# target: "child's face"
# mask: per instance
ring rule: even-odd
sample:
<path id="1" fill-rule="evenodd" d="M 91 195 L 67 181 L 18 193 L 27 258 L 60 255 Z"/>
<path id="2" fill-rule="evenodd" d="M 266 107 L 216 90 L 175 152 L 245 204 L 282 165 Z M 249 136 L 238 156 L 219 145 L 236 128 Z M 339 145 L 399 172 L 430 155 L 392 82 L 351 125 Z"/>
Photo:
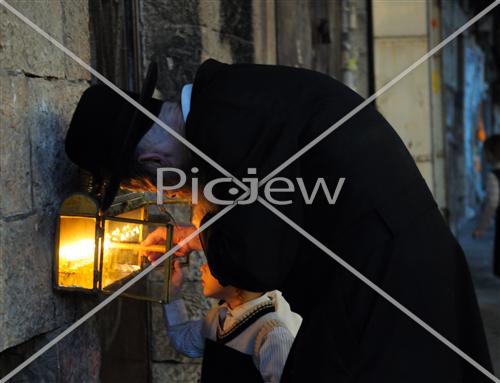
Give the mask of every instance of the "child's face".
<path id="1" fill-rule="evenodd" d="M 208 297 L 219 299 L 226 299 L 230 295 L 234 293 L 234 287 L 228 286 L 223 287 L 213 275 L 212 275 L 207 263 L 205 263 L 200 267 L 201 277 L 201 281 L 203 289 L 203 296 Z"/>

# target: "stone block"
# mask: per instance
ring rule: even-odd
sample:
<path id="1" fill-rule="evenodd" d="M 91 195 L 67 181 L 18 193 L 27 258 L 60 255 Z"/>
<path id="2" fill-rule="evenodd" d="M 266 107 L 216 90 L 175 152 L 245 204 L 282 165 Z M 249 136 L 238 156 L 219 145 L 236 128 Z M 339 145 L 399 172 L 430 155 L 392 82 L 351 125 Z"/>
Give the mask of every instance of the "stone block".
<path id="1" fill-rule="evenodd" d="M 22 76 L 13 77 L 5 76 L 0 76 L 0 102 L 2 106 L 0 113 L 0 171 L 1 175 L 0 186 L 0 212 L 3 217 L 29 213 L 32 209 L 32 199 L 31 178 L 30 157 L 29 126 L 25 122 L 25 114 L 27 109 L 28 89 L 26 79 Z"/>
<path id="2" fill-rule="evenodd" d="M 57 212 L 61 202 L 72 190 L 75 184 L 76 168 L 67 157 L 64 148 L 64 140 L 72 114 L 81 95 L 88 86 L 87 82 L 71 82 L 59 80 L 47 81 L 43 79 L 28 79 L 29 96 L 26 110 L 24 123 L 30 128 L 31 144 L 32 183 L 34 207 L 40 211 L 53 215 Z"/>
<path id="3" fill-rule="evenodd" d="M 189 266 L 185 266 L 183 269 L 184 279 L 185 281 L 194 282 L 200 283 L 201 274 L 200 272 L 200 268 L 203 263 L 206 263 L 206 259 L 202 251 L 192 251 L 189 256 Z"/>
<path id="4" fill-rule="evenodd" d="M 65 61 L 64 54 L 43 37 L 4 7 L 0 7 L 0 61 L 4 70 L 21 71 L 38 76 L 47 76 L 61 78 L 65 77 Z M 62 2 L 50 0 L 40 0 L 36 1 L 26 0 L 12 0 L 8 3 L 58 41 L 63 43 Z"/>
<path id="5" fill-rule="evenodd" d="M 202 287 L 200 281 L 194 282 L 185 282 L 183 286 L 182 292 L 183 298 L 186 302 L 188 314 L 190 319 L 199 319 L 204 317 L 206 313 L 209 309 L 216 301 L 212 299 L 205 298 L 202 294 Z"/>
<path id="6" fill-rule="evenodd" d="M 99 382 L 100 356 L 101 352 L 99 340 L 96 336 L 95 322 L 91 319 L 46 352 L 10 380 L 11 383 L 54 382 L 89 383 Z M 20 345 L 0 353 L 0 376 L 5 375 L 62 332 L 64 327 L 35 337 Z"/>
<path id="7" fill-rule="evenodd" d="M 1 114 L 0 166 L 2 170 L 2 180 L 0 186 L 2 197 L 0 206 L 3 217 L 28 213 L 34 208 L 53 212 L 57 209 L 61 201 L 69 192 L 76 169 L 67 158 L 64 149 L 64 140 L 71 116 L 82 93 L 89 85 L 85 82 L 69 82 L 61 80 L 48 80 L 40 78 L 30 78 L 21 76 L 0 76 L 1 86 L 0 91 L 3 108 Z"/>
<path id="8" fill-rule="evenodd" d="M 1 76 L 2 117 L 0 148 L 0 163 L 2 171 L 0 211 L 5 220 L 2 224 L 2 289 L 0 294 L 5 305 L 5 314 L 0 321 L 0 332 L 7 335 L 0 338 L 0 350 L 16 345 L 38 334 L 52 330 L 60 325 L 72 315 L 67 306 L 68 298 L 52 294 L 52 275 L 56 218 L 60 202 L 69 192 L 74 168 L 65 156 L 63 141 L 70 117 L 81 94 L 88 85 L 84 82 L 72 82 L 20 76 Z M 28 217 L 17 219 L 20 214 Z"/>
<path id="9" fill-rule="evenodd" d="M 221 35 L 219 31 L 212 29 L 208 27 L 202 27 L 202 46 L 201 61 L 204 61 L 210 58 L 212 58 L 225 63 L 233 63 L 233 59 L 232 55 L 231 46 L 227 40 L 221 40 Z"/>
<path id="10" fill-rule="evenodd" d="M 65 0 L 62 7 L 63 17 L 63 44 L 70 50 L 86 63 L 91 64 L 90 51 L 90 44 L 89 15 L 88 2 L 79 0 Z M 65 76 L 69 79 L 76 79 L 91 80 L 91 74 L 85 69 L 68 56 L 65 55 Z"/>
<path id="11" fill-rule="evenodd" d="M 100 339 L 96 330 L 98 325 L 94 317 L 89 320 L 58 344 L 58 350 L 59 382 L 89 383 L 100 383 L 101 356 L 102 354 Z"/>
<path id="12" fill-rule="evenodd" d="M 0 241 L 0 246 L 2 250 L 1 267 L 1 276 L 3 288 L 0 292 L 0 300 L 3 304 L 3 314 L 0 318 L 0 351 L 21 343 L 33 336 L 51 331 L 74 318 L 74 312 L 71 306 L 71 300 L 67 297 L 54 294 L 52 280 L 54 227 L 56 222 L 50 217 L 33 215 L 24 219 L 10 222 L 1 221 L 2 234 Z"/>
<path id="13" fill-rule="evenodd" d="M 373 28 L 375 37 L 392 37 L 425 36 L 427 33 L 428 23 L 427 18 L 428 6 L 426 2 L 413 1 L 403 2 L 393 2 L 375 1 L 373 4 L 373 17 L 374 23 Z"/>
<path id="14" fill-rule="evenodd" d="M 0 59 L 3 69 L 13 71 L 22 71 L 33 76 L 91 80 L 90 73 L 75 62 L 42 36 L 5 8 L 1 6 L 0 11 Z M 8 3 L 51 36 L 74 53 L 84 61 L 90 64 L 89 18 L 88 1 L 70 0 L 62 2 L 53 0 L 40 0 L 36 1 L 24 0 L 15 0 Z"/>
<path id="15" fill-rule="evenodd" d="M 176 383 L 194 383 L 199 382 L 201 375 L 201 364 L 185 364 L 163 363 L 152 363 L 152 382 L 155 383 L 165 382 Z"/>

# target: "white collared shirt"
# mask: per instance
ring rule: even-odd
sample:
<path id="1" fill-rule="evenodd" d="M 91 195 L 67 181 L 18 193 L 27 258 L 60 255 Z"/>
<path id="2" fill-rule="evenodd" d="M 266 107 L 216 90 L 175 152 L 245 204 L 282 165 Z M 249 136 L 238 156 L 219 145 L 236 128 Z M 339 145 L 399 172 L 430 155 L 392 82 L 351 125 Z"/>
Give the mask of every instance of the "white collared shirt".
<path id="1" fill-rule="evenodd" d="M 276 311 L 263 316 L 249 326 L 239 335 L 226 343 L 227 346 L 252 357 L 255 365 L 261 374 L 265 382 L 278 383 L 295 336 L 301 323 L 301 316 L 291 311 L 290 307 L 279 291 L 275 291 L 264 294 L 260 297 L 245 303 L 233 309 L 224 304 L 212 308 L 202 320 L 189 320 L 185 304 L 181 298 L 163 306 L 167 324 L 167 332 L 171 343 L 177 351 L 190 357 L 199 357 L 203 355 L 205 340 L 207 338 L 215 341 L 217 337 L 217 328 L 221 321 L 223 331 L 228 330 L 257 306 L 269 301 L 273 303 Z"/>
<path id="2" fill-rule="evenodd" d="M 223 331 L 226 331 L 235 325 L 238 321 L 244 314 L 248 312 L 257 305 L 271 301 L 269 297 L 265 293 L 262 296 L 253 300 L 246 302 L 239 306 L 238 305 L 235 309 L 231 309 L 226 302 L 219 306 L 219 316 Z"/>

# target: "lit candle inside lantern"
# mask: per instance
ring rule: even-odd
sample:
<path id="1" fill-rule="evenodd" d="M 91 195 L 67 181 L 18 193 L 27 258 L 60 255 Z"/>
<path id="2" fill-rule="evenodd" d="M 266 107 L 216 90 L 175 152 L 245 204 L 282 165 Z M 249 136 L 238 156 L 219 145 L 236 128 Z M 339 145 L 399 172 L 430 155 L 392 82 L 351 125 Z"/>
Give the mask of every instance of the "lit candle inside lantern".
<path id="1" fill-rule="evenodd" d="M 66 243 L 60 247 L 59 252 L 59 257 L 60 267 L 73 270 L 86 265 L 94 262 L 95 241 L 92 237 L 92 239 L 83 239 L 68 243 Z"/>

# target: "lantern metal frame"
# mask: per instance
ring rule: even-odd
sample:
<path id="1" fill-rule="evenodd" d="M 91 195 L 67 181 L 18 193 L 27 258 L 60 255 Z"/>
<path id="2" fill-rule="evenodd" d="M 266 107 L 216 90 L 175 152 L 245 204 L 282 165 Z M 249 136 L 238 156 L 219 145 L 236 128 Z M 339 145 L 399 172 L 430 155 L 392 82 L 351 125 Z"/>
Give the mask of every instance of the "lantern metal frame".
<path id="1" fill-rule="evenodd" d="M 61 291 L 69 291 L 80 292 L 94 295 L 99 294 L 110 294 L 114 291 L 103 289 L 104 248 L 105 226 L 106 222 L 118 222 L 161 227 L 166 227 L 167 239 L 165 246 L 165 252 L 172 248 L 173 232 L 172 218 L 166 215 L 154 220 L 147 219 L 147 206 L 154 204 L 142 193 L 132 193 L 117 197 L 109 209 L 103 214 L 99 209 L 97 200 L 90 194 L 78 192 L 71 195 L 63 201 L 58 217 L 55 245 L 53 277 L 54 289 Z M 86 288 L 78 286 L 63 286 L 59 284 L 60 238 L 61 220 L 68 217 L 95 219 L 93 277 L 92 288 Z M 121 294 L 123 297 L 167 304 L 170 300 L 170 282 L 172 263 L 171 256 L 163 262 L 164 270 L 164 279 L 161 297 L 157 299 L 146 295 L 135 294 L 126 292 Z M 137 219 L 121 217 L 117 215 L 134 211 L 142 208 L 143 214 L 143 219 Z M 140 265 L 139 274 L 147 263 L 145 262 Z M 129 279 L 131 277 L 126 277 L 113 283 Z"/>

